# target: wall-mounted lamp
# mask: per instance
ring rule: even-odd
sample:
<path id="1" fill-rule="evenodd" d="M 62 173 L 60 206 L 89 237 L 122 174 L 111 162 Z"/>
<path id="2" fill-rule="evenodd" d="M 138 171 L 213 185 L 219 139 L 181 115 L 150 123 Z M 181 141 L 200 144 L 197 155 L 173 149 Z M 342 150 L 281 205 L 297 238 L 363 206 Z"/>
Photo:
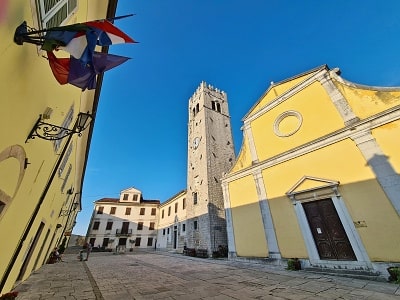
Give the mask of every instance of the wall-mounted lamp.
<path id="1" fill-rule="evenodd" d="M 43 117 L 44 116 L 40 115 L 37 121 L 26 139 L 25 143 L 27 143 L 29 139 L 33 139 L 36 137 L 47 140 L 59 140 L 76 133 L 80 136 L 82 135 L 82 131 L 86 129 L 90 121 L 93 117 L 89 112 L 85 113 L 80 112 L 77 117 L 76 121 L 72 129 L 67 128 L 51 124 L 43 121 Z"/>

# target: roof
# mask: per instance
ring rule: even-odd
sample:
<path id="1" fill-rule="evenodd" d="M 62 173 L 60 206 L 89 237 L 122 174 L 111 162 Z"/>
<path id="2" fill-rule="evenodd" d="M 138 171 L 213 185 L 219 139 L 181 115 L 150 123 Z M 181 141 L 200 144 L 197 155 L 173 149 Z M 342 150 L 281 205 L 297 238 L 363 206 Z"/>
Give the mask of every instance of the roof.
<path id="1" fill-rule="evenodd" d="M 119 202 L 119 198 L 104 198 L 100 199 L 94 202 L 97 203 L 103 203 L 110 202 L 115 203 Z"/>

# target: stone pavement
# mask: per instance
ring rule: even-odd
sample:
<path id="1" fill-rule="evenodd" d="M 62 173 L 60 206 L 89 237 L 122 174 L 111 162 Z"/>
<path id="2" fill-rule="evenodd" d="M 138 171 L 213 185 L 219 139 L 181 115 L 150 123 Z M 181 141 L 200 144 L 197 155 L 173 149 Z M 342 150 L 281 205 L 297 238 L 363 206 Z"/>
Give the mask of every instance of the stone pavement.
<path id="1" fill-rule="evenodd" d="M 56 299 L 103 299 L 107 300 L 146 299 L 190 300 L 195 299 L 219 300 L 230 299 L 269 299 L 273 300 L 294 299 L 369 299 L 373 300 L 388 299 L 395 299 L 400 300 L 400 286 L 392 283 L 370 281 L 332 276 L 311 274 L 304 271 L 289 271 L 263 264 L 249 263 L 221 260 L 196 258 L 164 252 L 150 252 L 135 251 L 124 254 L 102 253 L 92 253 L 88 261 L 81 262 L 77 258 L 77 254 L 65 254 L 62 262 L 54 264 L 47 264 L 34 273 L 24 282 L 17 286 L 15 290 L 20 291 L 17 300 Z"/>

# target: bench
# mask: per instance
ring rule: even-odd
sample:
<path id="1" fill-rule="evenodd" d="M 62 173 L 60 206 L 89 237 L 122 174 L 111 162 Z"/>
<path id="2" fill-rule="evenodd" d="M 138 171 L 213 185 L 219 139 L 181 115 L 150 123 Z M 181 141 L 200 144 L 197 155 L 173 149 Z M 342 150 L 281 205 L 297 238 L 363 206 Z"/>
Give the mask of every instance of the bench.
<path id="1" fill-rule="evenodd" d="M 208 258 L 208 250 L 206 249 L 197 249 L 196 252 L 196 256 L 199 257 L 204 258 Z"/>
<path id="2" fill-rule="evenodd" d="M 193 248 L 185 248 L 184 247 L 183 254 L 187 256 L 191 256 L 195 257 L 196 255 L 196 250 Z"/>

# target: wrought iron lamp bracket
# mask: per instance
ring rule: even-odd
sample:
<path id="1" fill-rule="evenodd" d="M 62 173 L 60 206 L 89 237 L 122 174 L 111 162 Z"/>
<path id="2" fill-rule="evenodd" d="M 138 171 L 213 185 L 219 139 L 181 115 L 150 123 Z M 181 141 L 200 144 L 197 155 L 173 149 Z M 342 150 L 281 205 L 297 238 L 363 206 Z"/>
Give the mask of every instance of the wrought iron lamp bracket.
<path id="1" fill-rule="evenodd" d="M 41 115 L 39 115 L 39 118 L 30 132 L 25 142 L 26 144 L 29 139 L 35 139 L 36 137 L 47 140 L 53 141 L 62 139 L 70 135 L 74 134 L 78 134 L 78 136 L 82 136 L 82 132 L 86 127 L 87 120 L 93 117 L 88 113 L 79 113 L 77 119 L 73 128 L 71 129 L 44 122 Z"/>

